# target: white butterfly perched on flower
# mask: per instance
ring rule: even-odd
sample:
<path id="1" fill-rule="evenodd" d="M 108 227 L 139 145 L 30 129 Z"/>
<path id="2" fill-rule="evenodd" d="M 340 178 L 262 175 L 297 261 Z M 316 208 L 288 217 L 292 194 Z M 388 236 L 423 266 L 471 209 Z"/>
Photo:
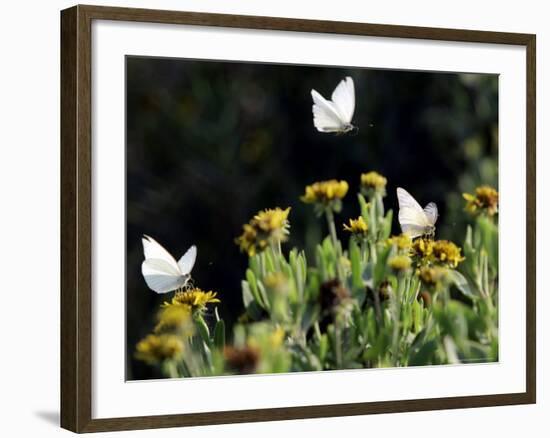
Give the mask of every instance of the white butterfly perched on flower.
<path id="1" fill-rule="evenodd" d="M 435 235 L 435 226 L 438 216 L 438 211 L 437 206 L 434 202 L 430 202 L 424 209 L 421 206 L 404 188 L 397 187 L 397 194 L 399 205 L 399 212 L 398 219 L 403 233 L 408 235 L 413 239 L 424 235 L 431 236 Z"/>
<path id="2" fill-rule="evenodd" d="M 193 245 L 187 251 L 177 262 L 171 254 L 150 236 L 144 235 L 142 240 L 145 259 L 142 264 L 142 273 L 149 288 L 158 293 L 165 293 L 185 287 L 191 277 L 190 274 L 195 262 L 197 254 L 197 248 Z"/>
<path id="3" fill-rule="evenodd" d="M 326 99 L 313 88 L 311 91 L 313 102 L 313 120 L 315 128 L 321 132 L 346 133 L 357 129 L 351 124 L 355 108 L 355 96 L 354 83 L 352 78 L 348 76 L 340 82 L 333 92 L 330 101 Z"/>

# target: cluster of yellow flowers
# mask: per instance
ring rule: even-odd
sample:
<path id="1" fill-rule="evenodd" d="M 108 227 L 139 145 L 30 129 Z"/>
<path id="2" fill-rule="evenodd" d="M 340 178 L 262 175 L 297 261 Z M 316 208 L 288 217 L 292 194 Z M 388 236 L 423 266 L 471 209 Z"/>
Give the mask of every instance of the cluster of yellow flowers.
<path id="1" fill-rule="evenodd" d="M 157 315 L 157 323 L 154 329 L 154 333 L 148 335 L 137 344 L 135 354 L 136 358 L 150 364 L 159 364 L 171 360 L 178 360 L 183 356 L 185 348 L 185 341 L 195 334 L 195 327 L 193 323 L 193 314 L 199 315 L 205 309 L 207 304 L 221 302 L 216 297 L 217 293 L 210 291 L 206 292 L 196 287 L 188 290 L 177 290 L 169 303 L 164 301 Z"/>
<path id="2" fill-rule="evenodd" d="M 368 226 L 361 215 L 356 219 L 349 219 L 348 224 L 344 224 L 343 227 L 344 230 L 349 232 L 353 235 L 357 237 L 366 237 L 368 232 Z"/>
<path id="3" fill-rule="evenodd" d="M 385 195 L 385 192 L 387 181 L 385 177 L 374 171 L 369 172 L 361 174 L 361 187 L 367 194 L 371 192 L 376 192 Z"/>
<path id="4" fill-rule="evenodd" d="M 412 254 L 421 258 L 423 264 L 439 263 L 451 268 L 455 268 L 465 259 L 461 254 L 461 248 L 452 242 L 445 240 L 434 240 L 419 238 L 414 241 L 412 247 Z"/>
<path id="5" fill-rule="evenodd" d="M 411 267 L 412 261 L 410 257 L 406 255 L 395 255 L 388 260 L 388 265 L 394 270 L 399 272 L 403 272 L 408 270 Z"/>
<path id="6" fill-rule="evenodd" d="M 193 311 L 203 311 L 207 304 L 221 302 L 217 297 L 217 293 L 212 291 L 207 292 L 197 287 L 187 290 L 181 290 L 177 291 L 170 302 L 164 302 L 163 307 L 186 306 Z"/>
<path id="7" fill-rule="evenodd" d="M 305 203 L 311 203 L 322 204 L 325 206 L 329 206 L 332 202 L 341 200 L 346 196 L 349 186 L 347 182 L 343 180 L 338 181 L 338 180 L 333 179 L 326 181 L 316 182 L 313 184 L 306 186 L 305 193 L 300 199 Z"/>
<path id="8" fill-rule="evenodd" d="M 242 251 L 246 253 L 250 256 L 262 251 L 270 245 L 285 241 L 288 236 L 288 230 L 289 226 L 288 217 L 290 211 L 290 207 L 284 210 L 278 207 L 274 209 L 268 209 L 258 212 L 248 223 L 243 225 L 243 232 L 235 241 Z"/>
<path id="9" fill-rule="evenodd" d="M 481 186 L 476 188 L 475 194 L 465 193 L 463 194 L 463 198 L 467 201 L 466 210 L 471 213 L 474 214 L 485 212 L 488 216 L 494 216 L 498 211 L 498 191 L 489 186 Z"/>
<path id="10" fill-rule="evenodd" d="M 179 332 L 189 336 L 193 334 L 193 328 L 191 316 L 192 316 L 192 309 L 190 305 L 184 304 L 180 304 L 176 305 L 162 306 L 157 316 L 158 322 L 154 330 L 156 333 L 167 332 L 165 331 Z"/>
<path id="11" fill-rule="evenodd" d="M 136 347 L 136 358 L 152 365 L 168 360 L 178 359 L 182 356 L 184 349 L 183 343 L 180 337 L 174 334 L 162 334 L 158 335 L 154 334 L 150 334 L 139 342 Z"/>
<path id="12" fill-rule="evenodd" d="M 401 234 L 396 236 L 393 236 L 387 240 L 387 244 L 391 245 L 395 245 L 399 252 L 404 252 L 408 253 L 412 249 L 413 241 L 409 234 Z"/>
<path id="13" fill-rule="evenodd" d="M 361 247 L 360 264 L 372 263 L 370 259 L 386 250 L 383 260 L 393 272 L 381 281 L 379 287 L 382 297 L 391 296 L 392 274 L 410 283 L 409 275 L 421 280 L 424 286 L 422 293 L 432 292 L 441 285 L 448 286 L 453 278 L 459 276 L 454 270 L 464 259 L 460 247 L 448 240 L 434 240 L 425 236 L 413 239 L 409 234 L 400 234 L 381 242 L 375 241 Z M 190 338 L 196 334 L 204 337 L 204 327 L 196 323 L 206 324 L 203 318 L 208 305 L 218 303 L 217 292 L 202 290 L 197 287 L 177 290 L 169 301 L 163 303 L 157 315 L 157 324 L 152 332 L 136 344 L 136 358 L 153 365 L 175 366 L 178 360 L 187 361 L 194 352 L 195 344 Z M 249 324 L 246 330 L 257 325 L 257 331 L 242 338 L 232 346 L 225 345 L 225 331 L 216 343 L 217 354 L 222 355 L 226 370 L 242 373 L 262 372 L 262 366 L 273 357 L 274 363 L 289 359 L 288 353 L 285 349 L 285 330 L 277 325 L 286 323 L 286 319 L 277 319 L 277 299 L 288 300 L 295 285 L 292 275 L 277 264 L 275 272 L 262 272 L 262 286 L 269 297 L 271 306 L 270 323 L 265 325 Z M 344 180 L 331 179 L 314 183 L 305 187 L 305 194 L 300 198 L 304 203 L 313 204 L 320 214 L 325 214 L 333 244 L 336 267 L 323 282 L 318 277 L 315 287 L 318 291 L 322 315 L 336 314 L 336 310 L 344 312 L 353 297 L 347 281 L 352 272 L 351 254 L 342 250 L 341 242 L 337 237 L 334 214 L 340 211 L 342 199 L 346 196 L 350 185 Z M 277 207 L 260 211 L 242 227 L 242 234 L 234 240 L 241 250 L 251 257 L 271 246 L 273 248 L 288 239 L 290 207 L 284 209 Z M 352 239 L 364 239 L 360 242 L 365 244 L 370 225 L 372 230 L 376 229 L 377 219 L 371 219 L 364 211 L 365 199 L 363 195 L 368 195 L 373 207 L 383 203 L 380 197 L 386 194 L 387 179 L 379 173 L 373 171 L 361 174 L 359 199 L 365 217 L 350 218 L 343 226 L 343 230 L 351 234 Z M 498 192 L 490 186 L 481 186 L 476 189 L 474 194 L 463 193 L 467 211 L 494 216 L 498 211 Z M 365 289 L 365 283 L 359 283 L 359 289 Z M 426 304 L 432 298 L 423 296 Z M 359 280 L 364 271 L 359 269 Z M 293 341 L 289 336 L 287 345 Z"/>
<path id="14" fill-rule="evenodd" d="M 436 266 L 424 266 L 419 269 L 418 274 L 420 278 L 426 285 L 431 286 L 436 286 L 440 284 L 445 280 L 447 271 L 447 269 Z"/>

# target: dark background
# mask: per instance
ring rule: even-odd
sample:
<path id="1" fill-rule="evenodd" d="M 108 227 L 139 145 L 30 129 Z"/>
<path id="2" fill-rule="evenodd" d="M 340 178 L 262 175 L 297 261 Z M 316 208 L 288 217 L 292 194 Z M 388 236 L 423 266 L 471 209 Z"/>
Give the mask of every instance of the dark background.
<path id="1" fill-rule="evenodd" d="M 153 369 L 133 359 L 135 343 L 152 329 L 156 307 L 166 298 L 148 289 L 141 274 L 142 251 L 141 236 L 145 233 L 153 237 L 178 259 L 192 243 L 198 246 L 197 261 L 192 273 L 196 285 L 205 290 L 217 291 L 221 300 L 220 314 L 230 326 L 242 311 L 240 283 L 247 265 L 247 258 L 234 243 L 244 223 L 259 210 L 271 207 L 290 208 L 291 237 L 283 248 L 301 247 L 309 254 L 326 231 L 323 221 L 317 220 L 311 207 L 300 202 L 306 184 L 333 178 L 348 180 L 350 187 L 342 212 L 337 218 L 339 233 L 345 219 L 359 214 L 355 196 L 361 172 L 376 170 L 388 178 L 387 208 L 397 209 L 395 187 L 404 186 L 423 206 L 432 200 L 438 204 L 440 215 L 437 225 L 437 237 L 454 240 L 461 246 L 466 224 L 461 194 L 484 182 L 497 187 L 498 117 L 498 76 L 490 75 L 399 71 L 127 57 L 127 379 L 157 378 Z M 310 90 L 314 88 L 328 99 L 335 87 L 347 74 L 354 78 L 356 97 L 354 124 L 360 128 L 356 136 L 320 133 L 313 127 Z M 400 232 L 395 213 L 393 233 Z"/>

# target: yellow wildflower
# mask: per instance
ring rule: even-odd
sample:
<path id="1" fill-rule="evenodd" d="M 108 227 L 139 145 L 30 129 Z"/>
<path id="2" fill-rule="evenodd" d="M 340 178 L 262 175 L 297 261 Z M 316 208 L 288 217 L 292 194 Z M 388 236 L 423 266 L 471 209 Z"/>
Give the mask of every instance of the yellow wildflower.
<path id="1" fill-rule="evenodd" d="M 481 186 L 476 188 L 475 194 L 464 193 L 463 198 L 467 201 L 466 208 L 467 211 L 473 214 L 484 212 L 490 216 L 494 216 L 498 211 L 498 191 L 490 186 Z"/>
<path id="2" fill-rule="evenodd" d="M 464 258 L 461 254 L 461 248 L 456 245 L 452 242 L 445 240 L 437 240 L 435 241 L 421 238 L 413 241 L 412 254 L 420 257 L 422 264 L 428 264 L 437 263 L 445 265 L 452 268 L 456 268 L 458 264 L 464 260 Z"/>
<path id="3" fill-rule="evenodd" d="M 361 186 L 364 191 L 369 192 L 376 192 L 385 195 L 385 191 L 387 180 L 385 177 L 374 171 L 369 172 L 361 174 Z"/>
<path id="4" fill-rule="evenodd" d="M 258 250 L 259 242 L 257 238 L 258 234 L 256 230 L 252 225 L 248 224 L 243 224 L 243 233 L 239 237 L 235 239 L 235 243 L 239 246 L 242 252 L 246 252 L 250 256 L 255 255 Z M 259 249 L 262 250 L 267 246 L 267 241 L 263 240 L 264 246 Z"/>
<path id="5" fill-rule="evenodd" d="M 349 225 L 347 224 L 343 225 L 344 230 L 349 232 L 356 236 L 366 237 L 368 230 L 368 226 L 361 215 L 356 219 L 349 219 Z"/>
<path id="6" fill-rule="evenodd" d="M 260 212 L 254 216 L 253 220 L 255 227 L 267 233 L 279 231 L 284 229 L 288 224 L 288 216 L 290 211 L 290 207 L 286 208 L 288 209 L 283 210 L 280 208 L 270 209 L 266 209 Z"/>
<path id="7" fill-rule="evenodd" d="M 333 178 L 332 180 L 317 182 L 311 185 L 306 186 L 305 193 L 300 199 L 305 203 L 313 203 L 322 204 L 326 206 L 331 204 L 331 202 L 343 199 L 347 193 L 349 188 L 348 183 L 343 180 L 339 181 Z"/>
<path id="8" fill-rule="evenodd" d="M 289 226 L 288 217 L 290 211 L 290 207 L 284 210 L 278 207 L 274 209 L 268 209 L 258 212 L 248 223 L 243 225 L 243 233 L 235 239 L 235 243 L 240 247 L 241 251 L 246 252 L 250 257 L 262 251 L 271 243 L 283 242 L 287 239 Z"/>
<path id="9" fill-rule="evenodd" d="M 456 245 L 452 242 L 445 240 L 439 240 L 433 242 L 433 255 L 436 261 L 446 264 L 450 267 L 456 268 L 458 264 L 464 260 L 464 258 L 461 254 L 461 248 Z"/>
<path id="10" fill-rule="evenodd" d="M 441 284 L 446 278 L 446 272 L 445 268 L 424 266 L 419 269 L 418 274 L 423 283 L 429 286 L 436 286 Z"/>
<path id="11" fill-rule="evenodd" d="M 171 334 L 164 334 L 158 335 L 150 334 L 137 343 L 135 357 L 139 360 L 141 360 L 149 364 L 156 364 L 166 360 L 179 359 L 183 352 L 184 346 L 182 341 L 178 336 Z"/>
<path id="12" fill-rule="evenodd" d="M 393 236 L 386 241 L 390 245 L 394 245 L 396 246 L 398 250 L 408 252 L 411 250 L 413 244 L 413 240 L 411 239 L 410 235 L 406 234 L 399 234 L 401 235 Z"/>
<path id="13" fill-rule="evenodd" d="M 162 306 L 158 314 L 158 323 L 154 330 L 156 334 L 162 332 L 170 330 L 173 331 L 182 331 L 187 335 L 191 335 L 193 331 L 192 321 L 191 317 L 192 311 L 192 307 L 187 304 L 171 304 Z"/>
<path id="14" fill-rule="evenodd" d="M 188 290 L 177 291 L 172 299 L 171 303 L 164 302 L 164 306 L 173 306 L 184 305 L 188 306 L 193 310 L 203 310 L 207 304 L 221 302 L 217 297 L 217 293 L 212 291 L 205 292 L 199 288 L 193 288 Z"/>
<path id="15" fill-rule="evenodd" d="M 392 257 L 388 260 L 388 264 L 393 270 L 398 271 L 404 271 L 408 270 L 411 266 L 412 262 L 411 258 L 405 255 L 397 255 Z"/>
<path id="16" fill-rule="evenodd" d="M 433 245 L 434 241 L 429 239 L 420 238 L 412 242 L 412 253 L 418 256 L 424 260 L 427 261 L 433 252 Z"/>

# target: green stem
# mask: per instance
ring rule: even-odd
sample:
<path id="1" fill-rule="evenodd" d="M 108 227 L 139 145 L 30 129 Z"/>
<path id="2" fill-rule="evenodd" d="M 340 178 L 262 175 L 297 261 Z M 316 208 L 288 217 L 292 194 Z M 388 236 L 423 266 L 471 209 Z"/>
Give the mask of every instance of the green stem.
<path id="1" fill-rule="evenodd" d="M 271 248 L 273 255 L 273 256 L 277 270 L 280 271 L 281 269 L 280 263 L 281 247 L 280 241 L 276 241 L 278 242 L 271 242 Z"/>
<path id="2" fill-rule="evenodd" d="M 403 279 L 400 279 L 397 289 L 395 293 L 392 292 L 391 296 L 393 303 L 393 324 L 392 343 L 393 357 L 395 366 L 399 366 L 399 339 L 400 323 L 401 301 L 403 294 L 403 290 L 404 286 Z"/>
<path id="3" fill-rule="evenodd" d="M 178 372 L 176 362 L 173 360 L 169 360 L 164 363 L 164 369 L 169 378 L 179 378 L 180 376 Z"/>
<path id="4" fill-rule="evenodd" d="M 383 219 L 385 213 L 384 210 L 384 206 L 381 194 L 380 193 L 376 193 L 375 195 L 375 199 L 377 206 L 377 220 Z"/>
<path id="5" fill-rule="evenodd" d="M 342 347 L 341 332 L 339 319 L 339 315 L 337 315 L 335 319 L 335 331 L 334 329 L 335 336 L 335 342 L 336 368 L 338 369 L 342 369 Z"/>
<path id="6" fill-rule="evenodd" d="M 334 214 L 331 208 L 329 207 L 325 209 L 326 215 L 326 217 L 330 235 L 333 243 L 333 245 L 336 250 L 337 244 L 337 236 L 336 232 Z"/>
<path id="7" fill-rule="evenodd" d="M 375 314 L 379 328 L 380 327 L 384 326 L 383 321 L 379 292 L 378 288 L 374 288 L 373 291 L 374 300 Z"/>
<path id="8" fill-rule="evenodd" d="M 325 209 L 327 222 L 329 230 L 334 249 L 336 253 L 336 271 L 338 279 L 343 282 L 344 280 L 344 276 L 343 271 L 341 265 L 341 259 L 340 261 L 342 255 L 341 251 L 341 247 L 339 243 L 336 231 L 334 215 L 333 210 L 329 207 Z"/>

